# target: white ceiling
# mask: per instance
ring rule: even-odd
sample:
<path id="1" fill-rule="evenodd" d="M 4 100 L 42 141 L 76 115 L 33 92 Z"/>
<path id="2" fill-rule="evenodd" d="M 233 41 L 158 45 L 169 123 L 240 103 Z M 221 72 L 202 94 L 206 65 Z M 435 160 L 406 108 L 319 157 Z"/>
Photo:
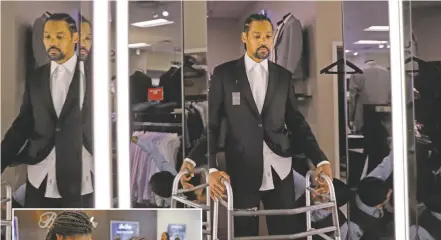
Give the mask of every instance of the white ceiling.
<path id="1" fill-rule="evenodd" d="M 389 41 L 389 32 L 367 32 L 362 30 L 371 26 L 389 26 L 388 13 L 388 2 L 384 1 L 344 1 L 343 6 L 343 30 L 345 48 L 354 52 L 389 52 L 387 48 L 380 49 L 378 45 L 357 45 L 353 43 L 359 40 L 372 40 Z M 403 16 L 405 22 L 410 20 L 409 4 L 412 10 L 430 7 L 437 7 L 441 6 L 441 1 L 414 1 L 410 2 L 406 2 Z M 404 27 L 410 27 L 406 23 Z"/>
<path id="2" fill-rule="evenodd" d="M 129 39 L 130 43 L 143 42 L 149 43 L 154 45 L 148 50 L 165 51 L 173 51 L 173 48 L 181 48 L 182 26 L 182 14 L 191 14 L 191 11 L 185 9 L 182 11 L 181 1 L 130 1 L 129 12 L 129 22 L 131 23 L 153 19 L 153 15 L 157 12 L 161 13 L 164 9 L 168 11 L 170 15 L 166 18 L 174 22 L 174 24 L 159 27 L 147 28 L 130 27 L 129 32 Z M 345 48 L 353 51 L 364 52 L 388 51 L 388 48 L 381 49 L 373 45 L 355 45 L 353 43 L 359 40 L 380 40 L 389 41 L 389 32 L 365 32 L 364 29 L 374 25 L 383 26 L 388 26 L 388 5 L 387 1 L 343 1 L 343 27 Z M 255 1 L 207 1 L 207 15 L 211 18 L 230 18 L 237 19 L 243 16 L 244 12 L 257 2 Z M 441 6 L 441 1 L 411 1 L 412 8 L 420 8 L 437 6 Z M 114 6 L 112 6 L 112 14 L 114 17 Z"/>

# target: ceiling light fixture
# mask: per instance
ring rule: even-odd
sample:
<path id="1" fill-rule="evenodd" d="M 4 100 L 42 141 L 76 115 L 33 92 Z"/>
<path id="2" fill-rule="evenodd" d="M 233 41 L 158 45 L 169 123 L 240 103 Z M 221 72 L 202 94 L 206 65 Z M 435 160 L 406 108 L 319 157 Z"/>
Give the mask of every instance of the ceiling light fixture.
<path id="1" fill-rule="evenodd" d="M 385 45 L 381 44 L 379 46 L 380 50 L 382 48 L 384 48 L 384 46 Z"/>
<path id="2" fill-rule="evenodd" d="M 169 12 L 165 10 L 162 12 L 162 15 L 166 17 L 169 16 Z"/>
<path id="3" fill-rule="evenodd" d="M 345 53 L 347 53 L 351 52 L 351 50 L 345 50 Z"/>
<path id="4" fill-rule="evenodd" d="M 358 54 L 358 52 L 354 52 L 354 56 L 357 56 Z"/>
<path id="5" fill-rule="evenodd" d="M 389 26 L 371 26 L 363 30 L 366 31 L 375 31 L 382 32 L 389 31 Z"/>
<path id="6" fill-rule="evenodd" d="M 390 45 L 387 45 L 387 48 L 390 48 Z"/>
<path id="7" fill-rule="evenodd" d="M 360 40 L 356 42 L 353 43 L 356 44 L 360 44 L 373 45 L 371 44 L 375 45 L 382 44 L 387 44 L 387 41 L 373 40 Z"/>
<path id="8" fill-rule="evenodd" d="M 152 44 L 142 43 L 131 43 L 133 44 L 129 44 L 128 47 L 133 49 L 134 48 L 139 48 L 150 47 L 151 45 Z"/>
<path id="9" fill-rule="evenodd" d="M 157 19 L 146 21 L 134 23 L 131 24 L 132 26 L 146 28 L 150 27 L 154 27 L 166 25 L 172 24 L 175 22 L 160 18 L 158 19 Z"/>

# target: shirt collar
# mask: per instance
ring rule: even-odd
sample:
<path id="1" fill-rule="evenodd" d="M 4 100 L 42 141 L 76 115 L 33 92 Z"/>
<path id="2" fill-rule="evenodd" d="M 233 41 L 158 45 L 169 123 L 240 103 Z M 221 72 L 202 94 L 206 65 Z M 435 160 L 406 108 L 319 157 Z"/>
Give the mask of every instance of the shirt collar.
<path id="1" fill-rule="evenodd" d="M 244 56 L 245 61 L 245 65 L 247 73 L 255 66 L 258 64 L 260 64 L 268 73 L 268 59 L 265 59 L 259 63 L 256 62 L 249 57 L 247 53 L 245 53 L 245 58 Z"/>
<path id="2" fill-rule="evenodd" d="M 54 61 L 51 61 L 51 75 L 60 65 L 62 66 L 71 73 L 72 73 L 76 70 L 75 69 L 77 62 L 77 58 L 78 58 L 76 54 L 74 54 L 69 60 L 62 64 L 60 64 Z"/>
<path id="3" fill-rule="evenodd" d="M 370 207 L 364 204 L 361 200 L 357 194 L 355 201 L 358 208 L 365 213 L 374 217 L 377 218 L 381 217 L 382 213 L 382 208 Z"/>

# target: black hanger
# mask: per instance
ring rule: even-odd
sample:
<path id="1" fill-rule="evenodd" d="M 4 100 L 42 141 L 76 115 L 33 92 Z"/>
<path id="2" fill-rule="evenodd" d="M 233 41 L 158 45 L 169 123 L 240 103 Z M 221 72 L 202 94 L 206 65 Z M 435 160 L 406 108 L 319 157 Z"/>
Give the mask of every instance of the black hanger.
<path id="1" fill-rule="evenodd" d="M 285 15 L 281 18 L 283 19 L 279 21 L 278 20 L 277 25 L 279 25 L 292 13 L 289 13 Z"/>
<path id="2" fill-rule="evenodd" d="M 413 56 L 410 57 L 405 60 L 405 64 L 406 64 L 412 61 L 419 63 L 426 64 L 424 63 L 428 63 L 427 62 L 417 57 Z"/>
<path id="3" fill-rule="evenodd" d="M 363 72 L 361 69 L 351 62 L 346 60 L 346 65 L 353 69 L 355 71 L 348 71 L 350 72 L 342 71 L 344 72 L 334 71 L 330 71 L 331 68 L 340 64 L 343 64 L 344 60 L 343 57 L 335 62 L 320 70 L 320 74 L 363 74 Z"/>

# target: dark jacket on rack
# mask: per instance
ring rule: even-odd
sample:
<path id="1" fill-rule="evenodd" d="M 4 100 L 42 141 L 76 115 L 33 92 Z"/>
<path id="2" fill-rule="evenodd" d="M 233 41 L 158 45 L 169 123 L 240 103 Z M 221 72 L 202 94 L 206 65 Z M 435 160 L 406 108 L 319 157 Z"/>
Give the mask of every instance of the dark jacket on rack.
<path id="1" fill-rule="evenodd" d="M 263 165 L 263 140 L 267 143 L 268 147 L 276 154 L 283 157 L 291 157 L 295 149 L 300 149 L 315 164 L 327 159 L 321 150 L 308 124 L 302 115 L 297 109 L 294 87 L 291 83 L 291 73 L 282 67 L 269 61 L 268 65 L 269 77 L 267 91 L 261 115 L 258 110 L 251 91 L 246 72 L 244 57 L 220 65 L 215 68 L 209 92 L 209 125 L 208 130 L 210 159 L 209 168 L 216 168 L 216 161 L 212 156 L 219 152 L 219 143 L 222 121 L 226 119 L 227 133 L 224 150 L 226 158 L 227 170 L 235 189 L 246 189 L 252 191 L 258 191 L 262 183 Z M 240 93 L 240 105 L 232 100 L 233 93 Z"/>
<path id="2" fill-rule="evenodd" d="M 181 68 L 177 69 L 177 68 L 172 67 L 165 73 L 160 77 L 159 86 L 164 88 L 163 89 L 164 97 L 164 101 L 169 102 L 174 102 L 181 106 L 182 102 L 182 93 Z"/>
<path id="3" fill-rule="evenodd" d="M 131 105 L 148 101 L 148 89 L 153 87 L 152 83 L 152 79 L 144 73 L 140 71 L 135 71 L 130 77 L 130 93 Z"/>
<path id="4" fill-rule="evenodd" d="M 86 78 L 86 83 L 84 101 L 80 111 L 78 102 L 80 94 L 80 71 L 78 62 L 76 68 L 66 99 L 60 114 L 58 118 L 56 113 L 51 95 L 50 78 L 50 73 L 51 65 L 48 64 L 34 70 L 28 77 L 25 83 L 25 89 L 20 112 L 5 135 L 1 145 L 1 162 L 2 172 L 7 167 L 14 163 L 18 163 L 30 165 L 38 164 L 46 158 L 54 147 L 56 147 L 57 160 L 62 161 L 62 164 L 57 164 L 57 183 L 78 180 L 70 177 L 71 176 L 82 176 L 81 167 L 76 166 L 81 163 L 81 158 L 76 157 L 81 155 L 83 145 L 93 156 L 93 138 L 91 85 L 90 71 L 85 70 Z M 60 194 L 63 196 L 75 195 L 81 193 L 81 177 L 78 184 L 74 183 L 70 184 L 71 188 L 67 189 L 59 188 Z M 68 176 L 59 177 L 58 173 L 60 169 L 64 173 L 69 172 Z"/>

